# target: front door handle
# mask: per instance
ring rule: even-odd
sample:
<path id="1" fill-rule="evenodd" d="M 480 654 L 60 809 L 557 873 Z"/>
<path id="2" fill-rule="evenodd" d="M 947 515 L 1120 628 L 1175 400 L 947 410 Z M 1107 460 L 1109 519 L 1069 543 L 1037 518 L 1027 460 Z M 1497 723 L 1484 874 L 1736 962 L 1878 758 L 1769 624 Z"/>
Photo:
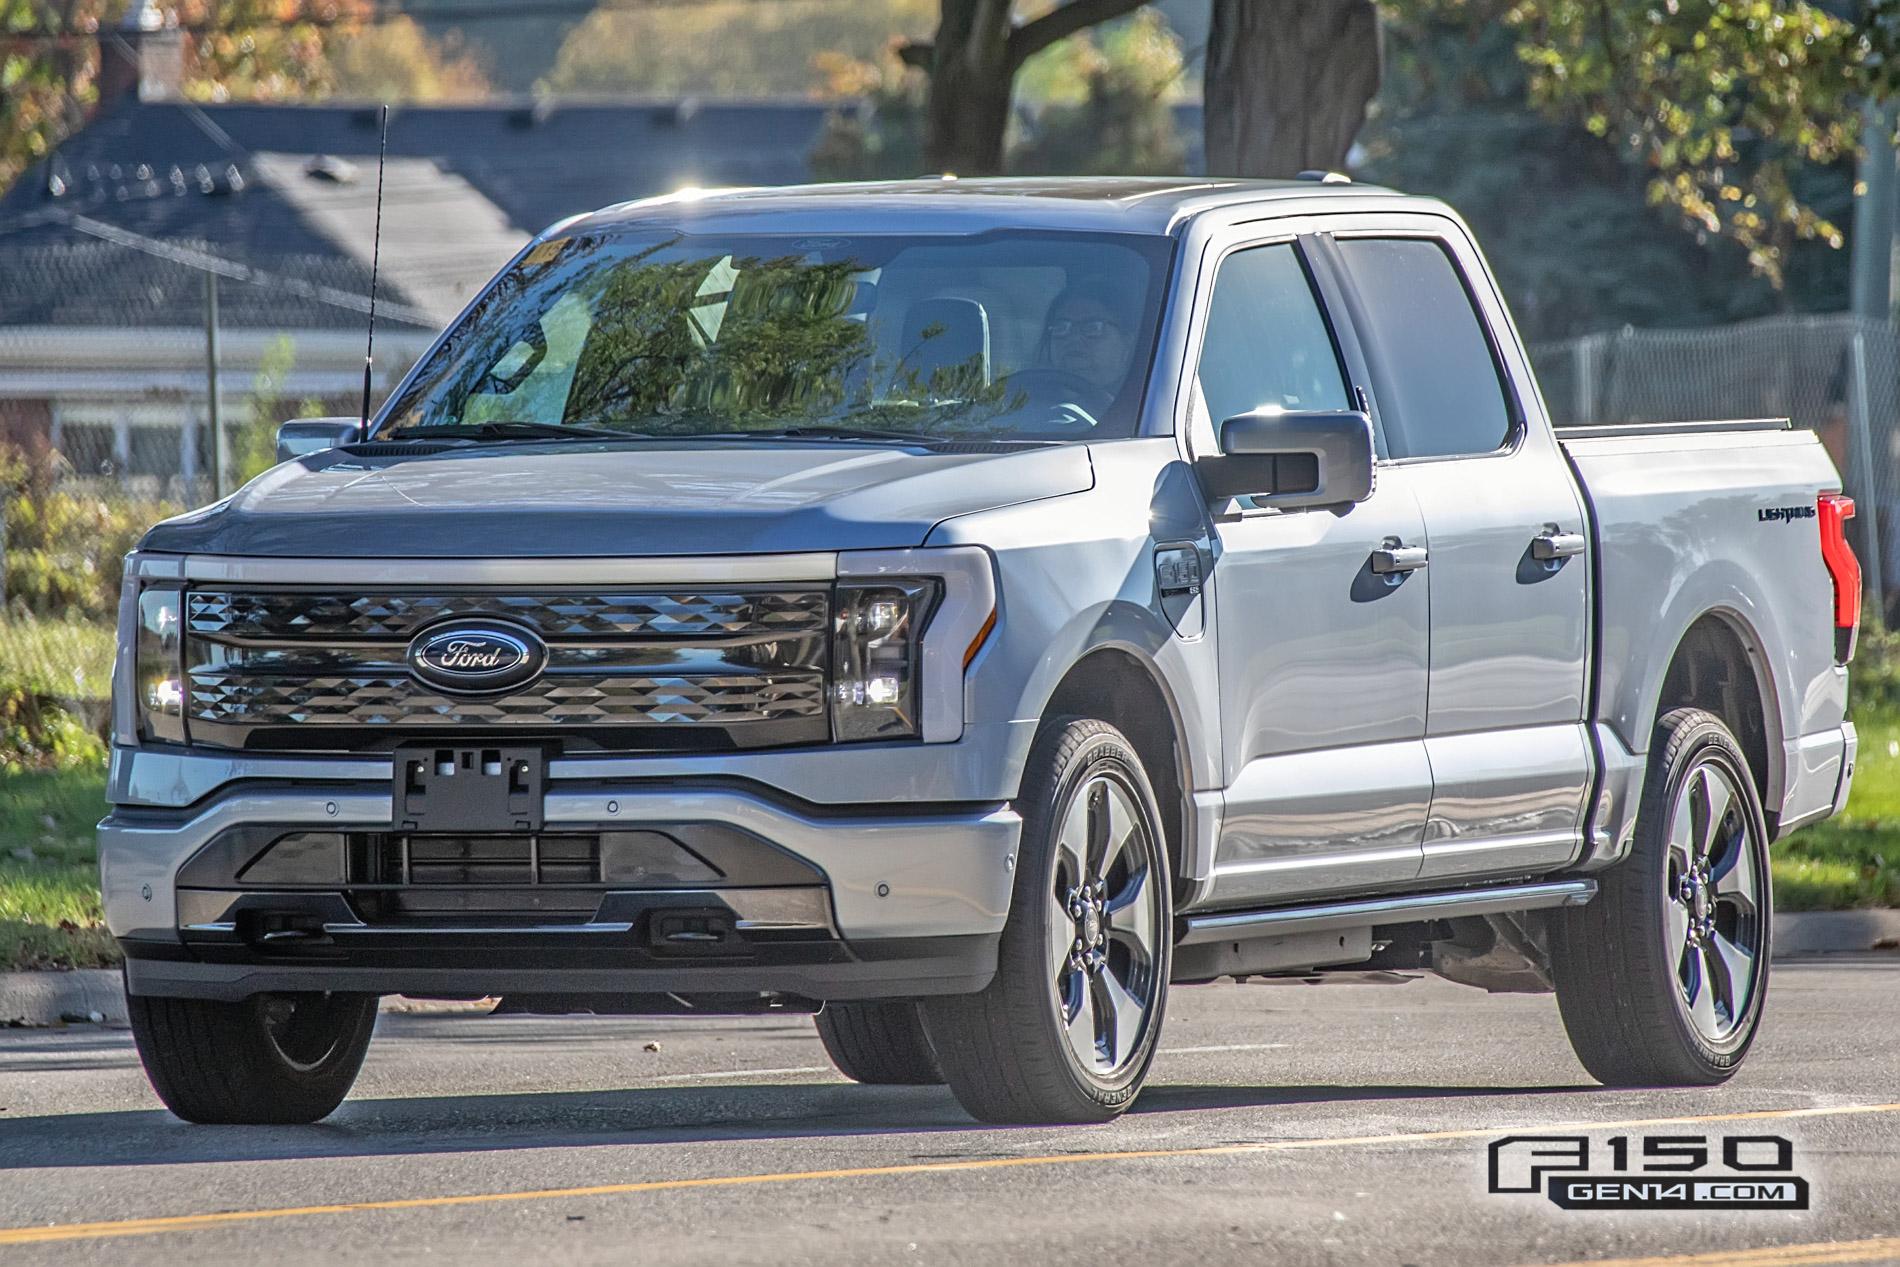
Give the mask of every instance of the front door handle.
<path id="1" fill-rule="evenodd" d="M 1378 575 L 1393 576 L 1424 568 L 1428 565 L 1428 549 L 1423 546 L 1405 546 L 1395 538 L 1371 552 L 1370 561 L 1371 572 Z"/>
<path id="2" fill-rule="evenodd" d="M 1587 547 L 1586 539 L 1582 533 L 1557 531 L 1553 529 L 1536 536 L 1531 543 L 1532 558 L 1539 561 L 1554 561 L 1582 555 Z"/>

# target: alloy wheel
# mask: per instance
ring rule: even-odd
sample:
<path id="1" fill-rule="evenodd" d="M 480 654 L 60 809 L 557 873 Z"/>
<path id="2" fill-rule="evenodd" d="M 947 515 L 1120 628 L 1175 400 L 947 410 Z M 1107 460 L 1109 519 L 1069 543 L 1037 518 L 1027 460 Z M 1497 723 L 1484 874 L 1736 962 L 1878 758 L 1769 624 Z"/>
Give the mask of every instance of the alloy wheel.
<path id="1" fill-rule="evenodd" d="M 1162 986 L 1156 969 L 1158 940 L 1163 934 L 1155 842 L 1132 788 L 1115 773 L 1106 771 L 1091 776 L 1071 799 L 1058 836 L 1049 938 L 1049 958 L 1059 1022 L 1082 1068 L 1105 1080 L 1122 1072 L 1141 1049 Z"/>
<path id="2" fill-rule="evenodd" d="M 1734 1036 L 1752 1006 L 1766 930 L 1761 896 L 1767 884 L 1761 850 L 1734 773 L 1725 762 L 1711 758 L 1692 767 L 1684 780 L 1672 813 L 1667 852 L 1664 921 L 1667 950 L 1675 966 L 1679 1001 L 1692 1026 L 1705 1042 L 1720 1045 Z"/>

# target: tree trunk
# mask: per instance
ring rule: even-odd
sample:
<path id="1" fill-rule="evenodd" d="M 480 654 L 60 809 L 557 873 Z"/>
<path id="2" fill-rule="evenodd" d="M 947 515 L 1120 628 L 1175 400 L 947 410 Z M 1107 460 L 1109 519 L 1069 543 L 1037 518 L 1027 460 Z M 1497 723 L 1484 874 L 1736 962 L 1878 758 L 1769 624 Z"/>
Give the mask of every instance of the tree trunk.
<path id="1" fill-rule="evenodd" d="M 1204 100 L 1206 167 L 1209 174 L 1285 178 L 1310 169 L 1341 169 L 1381 79 L 1380 22 L 1374 0 L 1212 0 L 1212 23 L 1207 47 Z"/>
<path id="2" fill-rule="evenodd" d="M 1002 170 L 1014 70 L 1009 49 L 1011 0 L 942 0 L 940 25 L 932 50 L 927 111 L 926 158 L 934 170 L 962 175 L 991 175 Z"/>

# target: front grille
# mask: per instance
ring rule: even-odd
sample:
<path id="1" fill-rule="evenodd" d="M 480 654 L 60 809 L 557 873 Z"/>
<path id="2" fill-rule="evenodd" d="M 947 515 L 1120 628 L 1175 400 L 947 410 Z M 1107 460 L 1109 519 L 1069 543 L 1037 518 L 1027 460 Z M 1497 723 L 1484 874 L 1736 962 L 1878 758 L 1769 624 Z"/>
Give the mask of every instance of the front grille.
<path id="1" fill-rule="evenodd" d="M 188 595 L 186 621 L 190 633 L 202 636 L 252 640 L 318 641 L 403 639 L 445 619 L 475 616 L 502 617 L 537 630 L 544 638 L 716 636 L 766 638 L 823 633 L 827 617 L 827 594 L 821 590 L 593 594 L 444 593 L 352 595 L 303 591 L 193 591 Z"/>
<path id="2" fill-rule="evenodd" d="M 186 720 L 192 742 L 244 749 L 385 750 L 416 734 L 527 734 L 540 728 L 582 748 L 609 750 L 712 750 L 824 741 L 830 737 L 826 700 L 829 591 L 823 588 L 745 587 L 594 592 L 443 589 L 348 594 L 320 588 L 216 587 L 186 594 Z M 501 693 L 473 695 L 447 693 L 412 676 L 404 659 L 411 639 L 445 621 L 485 616 L 536 631 L 548 648 L 542 675 Z"/>
<path id="3" fill-rule="evenodd" d="M 203 667 L 189 674 L 193 719 L 206 724 L 260 726 L 288 725 L 441 727 L 561 725 L 643 726 L 711 723 L 727 725 L 824 717 L 824 675 L 816 670 L 736 676 L 675 677 L 625 674 L 617 677 L 547 677 L 499 697 L 471 699 L 438 694 L 406 677 L 364 676 L 261 677 L 226 667 Z"/>

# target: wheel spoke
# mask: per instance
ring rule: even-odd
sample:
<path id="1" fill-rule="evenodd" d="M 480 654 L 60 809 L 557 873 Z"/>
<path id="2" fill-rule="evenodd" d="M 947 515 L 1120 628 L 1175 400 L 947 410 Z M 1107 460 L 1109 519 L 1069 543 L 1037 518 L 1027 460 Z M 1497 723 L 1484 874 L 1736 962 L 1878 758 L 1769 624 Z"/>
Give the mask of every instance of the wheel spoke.
<path id="1" fill-rule="evenodd" d="M 1717 1037 L 1720 1032 L 1720 1024 L 1715 1011 L 1715 992 L 1706 963 L 1706 951 L 1699 947 L 1690 948 L 1689 960 L 1693 973 L 1693 984 L 1689 999 L 1691 1019 L 1705 1037 Z"/>
<path id="2" fill-rule="evenodd" d="M 1106 789 L 1104 811 L 1106 820 L 1104 848 L 1098 868 L 1093 874 L 1094 878 L 1106 877 L 1129 840 L 1138 829 L 1140 820 L 1126 793 L 1116 784 L 1104 782 Z"/>
<path id="3" fill-rule="evenodd" d="M 1072 977 L 1072 994 L 1065 994 L 1065 1006 L 1073 1004 L 1073 1012 L 1066 1017 L 1066 1029 L 1069 1041 L 1074 1051 L 1086 1062 L 1092 1064 L 1099 1059 L 1098 1035 L 1101 1029 L 1098 1019 L 1099 1006 L 1093 980 L 1087 972 L 1076 972 Z"/>
<path id="4" fill-rule="evenodd" d="M 1732 800 L 1732 792 L 1726 780 L 1709 768 L 1705 767 L 1696 772 L 1697 783 L 1691 792 L 1692 813 L 1694 824 L 1693 846 L 1697 859 L 1708 862 L 1717 843 Z"/>
<path id="5" fill-rule="evenodd" d="M 1067 963 L 1077 936 L 1075 925 L 1058 897 L 1055 903 L 1056 909 L 1051 912 L 1048 940 L 1049 966 L 1054 980 L 1060 984 L 1067 970 Z"/>
<path id="6" fill-rule="evenodd" d="M 1675 807 L 1669 830 L 1668 847 L 1670 857 L 1679 861 L 1683 871 L 1689 870 L 1694 860 L 1696 832 L 1695 815 L 1695 783 L 1701 776 L 1699 772 L 1691 775 L 1690 786 L 1685 788 Z"/>
<path id="7" fill-rule="evenodd" d="M 1112 970 L 1104 970 L 1095 976 L 1095 994 L 1103 1009 L 1105 1023 L 1101 1030 L 1109 1042 L 1111 1066 L 1119 1066 L 1127 1059 L 1139 1035 L 1146 1009 L 1141 1002 L 1121 981 Z"/>
<path id="8" fill-rule="evenodd" d="M 1718 933 L 1713 939 L 1710 949 L 1710 964 L 1715 971 L 1711 974 L 1720 979 L 1717 985 L 1718 1000 L 1725 1008 L 1727 1023 L 1732 1026 L 1739 1015 L 1751 987 L 1755 968 L 1755 956 L 1739 944 Z"/>
<path id="9" fill-rule="evenodd" d="M 1109 788 L 1106 781 L 1097 779 L 1085 789 L 1083 799 L 1087 806 L 1087 826 L 1085 868 L 1082 874 L 1082 883 L 1088 883 L 1103 874 L 1112 829 Z"/>
<path id="10" fill-rule="evenodd" d="M 1687 950 L 1691 919 L 1691 912 L 1675 893 L 1666 898 L 1664 911 L 1666 946 L 1671 953 L 1679 956 Z"/>
<path id="11" fill-rule="evenodd" d="M 1110 938 L 1125 945 L 1147 957 L 1151 957 L 1155 939 L 1155 917 L 1148 891 L 1151 869 L 1145 866 L 1130 875 L 1116 894 L 1112 895 L 1106 906 L 1105 915 Z"/>
<path id="12" fill-rule="evenodd" d="M 1070 806 L 1057 838 L 1058 857 L 1057 896 L 1061 899 L 1064 887 L 1080 887 L 1087 879 L 1089 835 L 1091 822 L 1090 797 L 1086 794 L 1076 797 Z"/>
<path id="13" fill-rule="evenodd" d="M 1753 844 L 1747 830 L 1736 832 L 1726 851 L 1716 859 L 1712 874 L 1713 887 L 1716 898 L 1720 901 L 1738 908 L 1744 916 L 1753 917 L 1759 909 L 1758 890 Z"/>

